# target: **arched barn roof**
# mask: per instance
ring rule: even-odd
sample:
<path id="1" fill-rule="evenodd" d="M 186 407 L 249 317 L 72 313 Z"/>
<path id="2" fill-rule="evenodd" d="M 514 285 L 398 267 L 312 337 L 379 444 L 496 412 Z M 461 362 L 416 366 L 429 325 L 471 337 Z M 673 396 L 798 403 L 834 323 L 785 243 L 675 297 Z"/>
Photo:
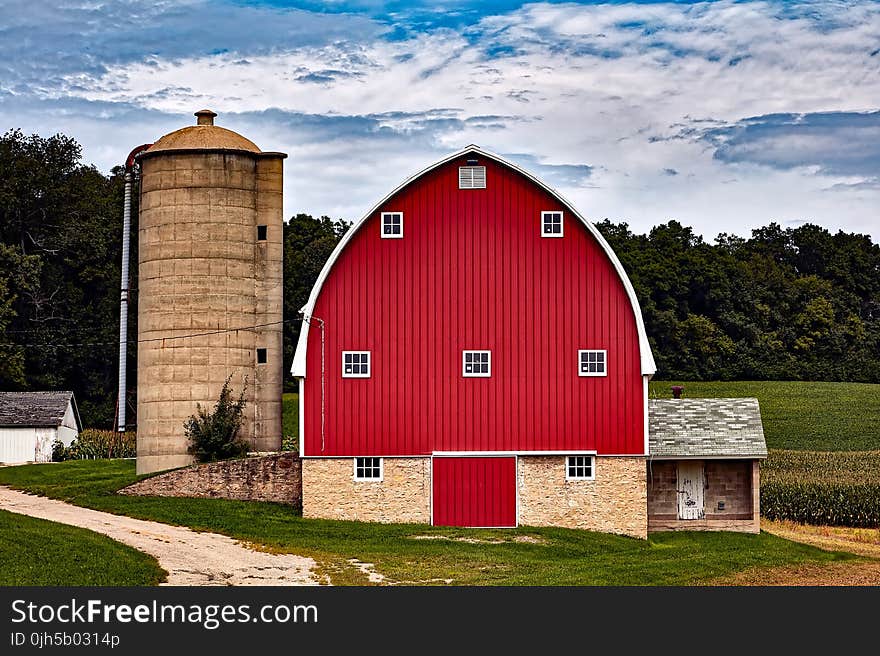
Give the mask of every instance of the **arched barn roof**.
<path id="1" fill-rule="evenodd" d="M 355 234 L 368 219 L 391 198 L 403 189 L 431 171 L 451 161 L 472 153 L 495 161 L 518 172 L 539 186 L 555 198 L 577 217 L 601 246 L 612 263 L 627 293 L 634 314 L 639 338 L 641 375 L 653 375 L 657 369 L 647 336 L 639 303 L 631 283 L 620 261 L 608 243 L 594 225 L 588 220 L 566 199 L 531 173 L 498 155 L 484 150 L 474 145 L 470 145 L 462 150 L 454 153 L 434 163 L 407 179 L 373 206 L 361 219 L 354 224 L 339 242 L 322 269 L 311 291 L 308 301 L 301 311 L 305 319 L 300 334 L 291 371 L 293 377 L 306 377 L 306 354 L 310 328 L 310 318 L 324 283 L 337 260 Z"/>

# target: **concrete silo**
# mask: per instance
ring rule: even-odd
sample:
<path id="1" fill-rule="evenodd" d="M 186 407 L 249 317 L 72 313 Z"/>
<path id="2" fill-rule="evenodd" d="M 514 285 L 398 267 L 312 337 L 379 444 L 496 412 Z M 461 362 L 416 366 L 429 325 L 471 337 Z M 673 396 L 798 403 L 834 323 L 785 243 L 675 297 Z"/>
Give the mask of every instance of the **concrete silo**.
<path id="1" fill-rule="evenodd" d="M 234 132 L 213 124 L 216 113 L 206 110 L 197 112 L 197 124 L 168 134 L 140 155 L 141 183 L 139 230 L 137 473 L 148 473 L 191 463 L 183 424 L 196 410 L 196 404 L 213 407 L 228 375 L 236 397 L 247 379 L 245 420 L 240 434 L 258 451 L 279 450 L 281 441 L 282 357 L 282 179 L 284 153 L 262 152 L 254 143 Z"/>

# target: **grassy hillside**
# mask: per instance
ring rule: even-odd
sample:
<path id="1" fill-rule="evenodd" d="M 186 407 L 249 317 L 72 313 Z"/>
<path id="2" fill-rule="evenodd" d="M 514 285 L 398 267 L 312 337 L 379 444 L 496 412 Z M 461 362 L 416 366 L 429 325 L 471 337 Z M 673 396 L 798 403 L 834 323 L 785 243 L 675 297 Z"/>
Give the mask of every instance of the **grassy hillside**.
<path id="1" fill-rule="evenodd" d="M 771 381 L 690 382 L 651 381 L 650 394 L 652 398 L 670 398 L 672 385 L 684 385 L 686 397 L 756 397 L 760 402 L 765 434 L 769 448 L 780 449 L 826 451 L 864 451 L 880 449 L 880 384 Z"/>
<path id="2" fill-rule="evenodd" d="M 221 533 L 249 542 L 268 545 L 271 549 L 314 557 L 335 584 L 366 584 L 366 575 L 350 562 L 350 558 L 375 564 L 376 571 L 392 581 L 414 584 L 504 585 L 683 585 L 707 582 L 747 569 L 853 559 L 849 555 L 824 551 L 767 534 L 661 533 L 644 540 L 561 528 L 522 528 L 505 530 L 461 529 L 401 524 L 381 524 L 303 519 L 290 507 L 278 504 L 210 499 L 139 497 L 117 495 L 113 492 L 136 479 L 134 461 L 94 460 L 0 468 L 0 483 L 100 510 Z M 79 538 L 70 542 L 78 548 Z M 0 524 L 0 540 L 5 532 Z"/>
<path id="3" fill-rule="evenodd" d="M 0 586 L 23 585 L 56 586 L 78 586 L 87 585 L 120 586 L 151 585 L 165 580 L 166 574 L 153 557 L 92 531 L 0 510 Z"/>

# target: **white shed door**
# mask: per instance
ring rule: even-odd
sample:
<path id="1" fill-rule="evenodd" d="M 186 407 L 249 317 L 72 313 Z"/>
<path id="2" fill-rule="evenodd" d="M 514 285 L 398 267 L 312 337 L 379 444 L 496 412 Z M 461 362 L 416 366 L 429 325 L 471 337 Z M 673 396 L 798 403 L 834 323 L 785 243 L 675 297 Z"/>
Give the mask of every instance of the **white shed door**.
<path id="1" fill-rule="evenodd" d="M 678 517 L 682 520 L 694 520 L 704 518 L 704 469 L 702 461 L 680 461 L 678 465 L 677 477 L 678 507 Z"/>

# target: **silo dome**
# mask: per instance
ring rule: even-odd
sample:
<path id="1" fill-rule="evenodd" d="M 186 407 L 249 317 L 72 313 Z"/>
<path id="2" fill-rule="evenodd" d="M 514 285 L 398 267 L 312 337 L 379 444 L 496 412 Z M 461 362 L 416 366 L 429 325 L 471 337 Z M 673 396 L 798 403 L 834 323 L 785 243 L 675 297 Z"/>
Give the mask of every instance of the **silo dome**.
<path id="1" fill-rule="evenodd" d="M 228 377 L 235 395 L 246 389 L 245 417 L 240 434 L 257 451 L 279 450 L 281 442 L 282 351 L 282 193 L 283 153 L 264 152 L 242 135 L 214 124 L 215 112 L 200 110 L 197 124 L 166 134 L 140 155 L 141 187 L 139 225 L 138 342 L 138 474 L 181 466 L 192 462 L 183 426 L 198 406 L 213 408 Z"/>

